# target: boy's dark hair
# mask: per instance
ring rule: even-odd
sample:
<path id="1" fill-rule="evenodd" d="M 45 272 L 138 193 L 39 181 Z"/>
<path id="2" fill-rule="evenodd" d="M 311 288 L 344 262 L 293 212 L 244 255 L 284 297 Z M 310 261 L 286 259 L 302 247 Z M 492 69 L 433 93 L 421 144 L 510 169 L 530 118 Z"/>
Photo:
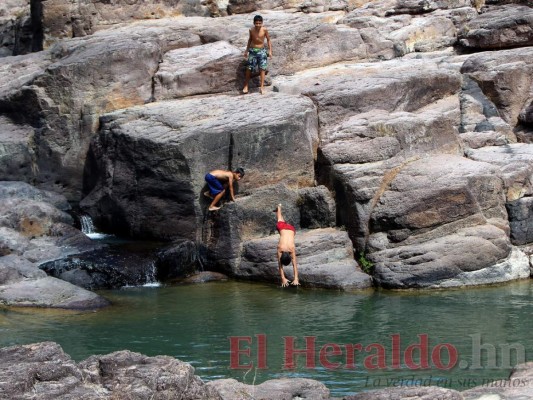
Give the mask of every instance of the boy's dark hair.
<path id="1" fill-rule="evenodd" d="M 239 167 L 237 168 L 236 168 L 234 172 L 240 174 L 241 178 L 245 175 L 245 172 L 243 168 Z"/>
<path id="2" fill-rule="evenodd" d="M 281 256 L 280 257 L 280 261 L 282 265 L 286 266 L 290 264 L 292 260 L 290 252 L 282 252 Z"/>
<path id="3" fill-rule="evenodd" d="M 260 21 L 263 22 L 263 19 L 261 15 L 255 15 L 253 20 L 254 24 L 256 21 Z"/>

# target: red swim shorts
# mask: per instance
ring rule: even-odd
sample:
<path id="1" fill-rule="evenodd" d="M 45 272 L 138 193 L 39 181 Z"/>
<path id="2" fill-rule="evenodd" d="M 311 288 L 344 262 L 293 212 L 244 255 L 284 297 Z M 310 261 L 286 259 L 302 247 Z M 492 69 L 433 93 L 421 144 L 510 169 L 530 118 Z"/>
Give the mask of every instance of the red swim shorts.
<path id="1" fill-rule="evenodd" d="M 278 221 L 276 227 L 278 231 L 278 232 L 282 230 L 291 230 L 296 233 L 295 228 L 291 225 L 283 221 Z"/>

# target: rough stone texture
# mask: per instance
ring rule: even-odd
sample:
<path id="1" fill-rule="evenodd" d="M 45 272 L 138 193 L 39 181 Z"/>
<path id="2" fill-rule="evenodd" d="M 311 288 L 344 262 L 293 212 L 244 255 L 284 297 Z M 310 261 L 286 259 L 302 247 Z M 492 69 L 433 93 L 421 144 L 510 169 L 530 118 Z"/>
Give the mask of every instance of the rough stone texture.
<path id="1" fill-rule="evenodd" d="M 509 265 L 498 265 L 508 259 L 511 248 L 508 237 L 508 226 L 504 204 L 502 180 L 496 175 L 497 170 L 489 164 L 468 161 L 460 157 L 439 156 L 413 162 L 400 169 L 390 181 L 388 188 L 379 198 L 372 211 L 369 224 L 370 233 L 368 244 L 371 253 L 368 257 L 376 264 L 375 277 L 378 284 L 388 287 L 424 287 L 478 284 L 486 282 L 486 275 L 493 277 L 495 271 L 500 271 L 503 279 L 518 279 L 524 277 L 523 264 L 519 256 L 512 271 L 508 272 Z M 463 279 L 463 272 L 483 271 Z M 468 253 L 468 248 L 486 249 L 479 253 Z"/>
<path id="2" fill-rule="evenodd" d="M 0 90 L 0 113 L 18 124 L 31 126 L 34 130 L 32 152 L 35 161 L 31 168 L 37 172 L 35 180 L 38 185 L 65 193 L 69 199 L 79 199 L 83 179 L 82 175 L 89 143 L 98 126 L 98 118 L 101 113 L 150 101 L 153 95 L 152 80 L 162 53 L 173 49 L 201 43 L 198 36 L 168 24 L 154 27 L 122 28 L 99 32 L 91 36 L 62 42 L 36 60 L 36 56 L 20 56 L 3 62 L 1 68 L 10 71 L 22 64 L 22 72 L 2 74 L 5 81 Z M 35 65 L 25 65 L 36 61 Z M 54 62 L 50 63 L 51 56 Z"/>
<path id="3" fill-rule="evenodd" d="M 283 93 L 303 94 L 313 99 L 320 109 L 320 125 L 323 130 L 336 125 L 354 115 L 375 110 L 412 112 L 458 92 L 461 84 L 460 74 L 452 69 L 442 68 L 432 60 L 414 59 L 408 62 L 397 60 L 383 62 L 378 65 L 372 63 L 343 65 L 319 69 L 289 77 L 278 78 L 273 81 L 276 90 Z"/>
<path id="4" fill-rule="evenodd" d="M 499 380 L 488 382 L 487 384 L 464 391 L 462 393 L 464 400 L 481 400 L 488 399 L 515 400 L 529 399 L 533 397 L 533 363 L 530 362 L 518 365 L 512 371 L 508 380 Z"/>
<path id="5" fill-rule="evenodd" d="M 453 23 L 450 19 L 443 16 L 436 16 L 425 18 L 413 18 L 408 26 L 399 29 L 389 34 L 386 39 L 393 41 L 396 56 L 401 56 L 413 52 L 432 51 L 451 46 L 456 42 L 456 29 Z"/>
<path id="6" fill-rule="evenodd" d="M 461 138 L 467 147 L 473 148 L 477 148 L 494 145 L 502 145 L 516 142 L 517 138 L 510 125 L 501 118 L 497 108 L 494 104 L 483 92 L 475 80 L 471 78 L 467 75 L 463 75 L 463 84 L 460 96 L 461 122 L 459 129 L 461 133 Z"/>
<path id="7" fill-rule="evenodd" d="M 62 211 L 67 211 L 71 209 L 71 206 L 63 195 L 53 192 L 38 189 L 24 182 L 8 181 L 0 181 L 0 199 L 15 198 L 22 198 L 37 201 L 41 201 L 50 204 L 58 209 Z"/>
<path id="8" fill-rule="evenodd" d="M 275 400 L 296 399 L 325 400 L 330 399 L 330 393 L 325 385 L 314 380 L 302 378 L 294 378 L 292 379 L 275 379 L 267 381 L 257 385 L 249 385 L 241 383 L 234 379 L 221 379 L 208 382 L 206 386 L 215 389 L 220 395 L 223 400 L 245 400 L 262 399 Z"/>
<path id="9" fill-rule="evenodd" d="M 466 242 L 490 248 L 474 267 L 481 271 L 510 259 L 509 231 L 513 230 L 513 241 L 528 242 L 527 231 L 514 226 L 528 217 L 513 211 L 508 225 L 503 192 L 510 203 L 531 195 L 528 143 L 533 143 L 532 49 L 521 46 L 531 37 L 531 4 L 526 1 L 484 0 L 273 0 L 145 1 L 142 7 L 137 1 L 49 0 L 34 2 L 33 48 L 48 48 L 33 55 L 0 58 L 0 180 L 21 180 L 62 193 L 75 202 L 88 194 L 83 203 L 100 226 L 126 234 L 186 240 L 166 256 L 168 279 L 181 278 L 200 266 L 225 272 L 239 269 L 243 243 L 274 234 L 271 209 L 280 202 L 298 229 L 344 226 L 357 250 L 374 254 L 384 266 L 396 262 L 396 253 L 428 252 L 413 262 L 413 271 L 449 250 L 461 273 L 465 260 L 446 247 L 466 236 Z M 9 208 L 0 227 L 0 254 L 16 254 L 36 263 L 58 258 L 75 249 L 87 249 L 82 236 L 48 206 L 35 205 L 36 198 L 22 200 L 0 199 Z M 267 77 L 281 94 L 233 96 L 242 84 L 242 54 L 254 14 L 260 9 L 275 45 Z M 203 175 L 210 169 L 244 166 L 248 175 L 238 184 L 238 199 L 216 213 L 206 213 Z M 439 176 L 450 171 L 446 164 L 427 170 L 423 160 L 434 163 L 440 153 L 492 163 L 492 179 L 470 166 L 446 179 Z M 31 220 L 23 230 L 14 216 L 26 201 L 30 214 L 55 216 L 47 224 Z M 472 55 L 457 55 L 457 30 L 469 52 L 491 43 L 492 48 L 521 47 Z M 0 13 L 14 21 L 12 11 L 23 4 L 10 0 L 0 5 Z M 0 34 L 6 49 L 12 52 L 13 34 Z M 443 281 L 439 275 L 425 274 L 422 285 Z M 413 164 L 419 165 L 420 173 L 401 175 Z M 485 28 L 488 43 L 473 44 Z M 500 266 L 501 276 L 511 279 L 517 275 Z M 436 178 L 424 187 L 417 186 L 417 181 Z"/>
<path id="10" fill-rule="evenodd" d="M 92 191 L 81 203 L 99 226 L 110 228 L 132 235 L 163 238 L 178 237 L 195 240 L 204 223 L 205 210 L 200 202 L 204 200 L 202 194 L 205 189 L 204 174 L 212 169 L 242 166 L 246 172 L 245 178 L 237 185 L 240 192 L 250 192 L 257 188 L 282 181 L 295 188 L 313 185 L 313 163 L 317 147 L 316 112 L 312 102 L 305 98 L 276 94 L 263 95 L 251 95 L 240 98 L 225 97 L 196 99 L 165 102 L 107 115 L 103 120 L 103 128 L 92 148 L 92 166 L 98 179 Z M 256 110 L 253 114 L 247 110 Z"/>
<path id="11" fill-rule="evenodd" d="M 29 280 L 24 280 L 0 287 L 0 304 L 11 306 L 26 307 L 40 307 L 74 309 L 95 309 L 107 306 L 110 304 L 106 299 L 94 293 L 88 291 L 56 278 L 50 277 L 46 277 Z"/>
<path id="12" fill-rule="evenodd" d="M 504 5 L 490 8 L 476 18 L 470 21 L 459 31 L 458 36 L 460 45 L 468 49 L 479 49 L 491 50 L 524 46 L 531 46 L 533 43 L 533 11 L 530 7 L 517 5 Z"/>
<path id="13" fill-rule="evenodd" d="M 404 164 L 420 158 L 420 154 L 441 153 L 460 154 L 460 145 L 456 137 L 454 125 L 458 122 L 458 114 L 451 106 L 457 101 L 451 97 L 417 113 L 402 112 L 392 113 L 377 111 L 356 115 L 330 131 L 333 133 L 325 137 L 326 144 L 320 147 L 318 161 L 321 166 L 319 180 L 335 191 L 337 202 L 347 206 L 338 208 L 338 223 L 346 226 L 354 243 L 359 250 L 365 249 L 367 243 L 370 215 L 381 195 Z"/>
<path id="14" fill-rule="evenodd" d="M 171 357 L 165 356 L 148 357 L 140 354 L 127 351 L 121 351 L 99 356 L 93 356 L 77 364 L 57 344 L 50 341 L 28 345 L 7 347 L 0 349 L 0 397 L 12 399 L 26 399 L 37 398 L 45 400 L 66 399 L 105 400 L 120 399 L 174 399 L 178 398 L 186 400 L 200 399 L 211 400 L 222 399 L 214 389 L 204 384 L 194 373 L 194 369 L 191 365 Z"/>
<path id="15" fill-rule="evenodd" d="M 243 51 L 224 41 L 216 42 L 190 48 L 173 50 L 166 53 L 156 75 L 156 81 L 154 91 L 155 99 L 160 100 L 176 98 L 199 94 L 231 91 L 242 87 L 242 78 L 244 69 L 241 64 L 243 60 Z"/>
<path id="16" fill-rule="evenodd" d="M 87 309 L 99 308 L 109 304 L 106 299 L 61 280 L 46 276 L 44 272 L 38 269 L 37 263 L 63 258 L 69 255 L 96 249 L 103 246 L 94 243 L 78 230 L 72 227 L 72 217 L 58 208 L 69 209 L 70 207 L 64 196 L 58 194 L 37 189 L 25 183 L 19 182 L 0 182 L 0 257 L 0 297 L 0 303 L 13 306 L 53 307 L 58 308 Z"/>
<path id="17" fill-rule="evenodd" d="M 466 152 L 467 156 L 474 160 L 492 164 L 498 168 L 503 179 L 505 192 L 508 201 L 513 201 L 525 196 L 531 195 L 533 190 L 530 177 L 531 177 L 533 165 L 533 145 L 529 144 L 517 143 L 503 146 L 490 146 L 477 149 L 471 149 Z"/>
<path id="18" fill-rule="evenodd" d="M 427 400 L 432 400 L 436 399 L 443 400 L 463 400 L 462 393 L 455 390 L 437 387 L 415 387 L 411 388 L 404 387 L 400 388 L 389 388 L 366 392 L 351 396 L 347 396 L 344 400 Z"/>
<path id="19" fill-rule="evenodd" d="M 30 0 L 3 0 L 0 6 L 0 57 L 24 54 L 31 51 L 32 39 L 32 30 L 30 14 Z"/>
<path id="20" fill-rule="evenodd" d="M 311 229 L 331 227 L 336 226 L 336 208 L 335 201 L 328 189 L 324 186 L 317 186 L 319 187 L 305 188 L 298 191 L 299 197 L 297 201 L 300 207 L 300 223 L 303 228 Z"/>
<path id="21" fill-rule="evenodd" d="M 128 351 L 119 351 L 107 355 L 90 357 L 78 364 L 86 380 L 87 384 L 96 385 L 106 390 L 110 394 L 109 398 L 114 398 L 114 396 L 147 399 L 160 399 L 177 398 L 187 400 L 201 399 L 210 400 L 217 400 L 221 398 L 216 391 L 206 385 L 198 376 L 194 375 L 194 368 L 189 364 L 168 356 L 147 357 L 141 354 Z"/>
<path id="22" fill-rule="evenodd" d="M 179 0 L 145 1 L 141 2 L 128 0 L 122 0 L 111 2 L 103 0 L 90 0 L 86 1 L 78 0 L 69 1 L 61 0 L 47 0 L 40 3 L 36 9 L 33 16 L 35 20 L 36 29 L 40 32 L 41 48 L 47 48 L 61 39 L 86 36 L 94 33 L 99 30 L 125 22 L 132 22 L 140 20 L 186 15 L 186 16 L 199 15 L 204 16 L 209 14 L 208 9 L 198 0 Z"/>
<path id="23" fill-rule="evenodd" d="M 351 243 L 346 232 L 330 228 L 305 231 L 298 231 L 295 239 L 299 277 L 300 284 L 305 287 L 319 287 L 346 290 L 351 290 L 369 288 L 372 284 L 371 277 L 362 272 L 355 262 Z M 240 278 L 275 282 L 279 282 L 279 276 L 276 251 L 279 235 L 275 235 L 253 240 L 244 243 L 242 260 L 239 267 L 232 271 L 233 275 Z M 293 277 L 292 264 L 283 268 L 289 281 Z"/>
<path id="24" fill-rule="evenodd" d="M 533 242 L 533 197 L 524 197 L 507 203 L 507 210 L 509 215 L 510 227 L 511 231 L 510 234 L 511 242 L 515 245 L 522 245 Z"/>
<path id="25" fill-rule="evenodd" d="M 25 279 L 42 278 L 46 277 L 46 273 L 38 268 L 37 266 L 26 259 L 22 257 L 14 255 L 6 255 L 0 258 L 0 285 L 4 285 L 15 282 L 21 281 Z"/>
<path id="26" fill-rule="evenodd" d="M 477 83 L 487 98 L 494 104 L 500 117 L 512 126 L 516 125 L 520 114 L 532 100 L 533 82 L 533 48 L 519 48 L 521 49 L 506 50 L 476 54 L 468 58 L 461 69 L 461 72 Z"/>

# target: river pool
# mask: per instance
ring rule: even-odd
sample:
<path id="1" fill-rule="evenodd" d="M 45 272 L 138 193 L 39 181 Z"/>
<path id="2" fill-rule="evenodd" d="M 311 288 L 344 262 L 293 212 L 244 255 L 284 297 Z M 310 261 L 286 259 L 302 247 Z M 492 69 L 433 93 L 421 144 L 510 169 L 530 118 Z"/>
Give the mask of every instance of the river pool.
<path id="1" fill-rule="evenodd" d="M 533 341 L 531 316 L 533 312 L 531 298 L 533 287 L 530 281 L 511 283 L 504 286 L 430 292 L 406 292 L 374 291 L 351 293 L 299 288 L 282 289 L 273 285 L 229 281 L 167 287 L 131 288 L 98 292 L 113 301 L 113 306 L 96 312 L 77 312 L 57 310 L 0 308 L 0 345 L 5 346 L 51 340 L 59 343 L 72 358 L 79 361 L 93 354 L 105 354 L 116 350 L 127 349 L 149 355 L 169 355 L 191 363 L 204 380 L 231 377 L 250 384 L 281 377 L 306 377 L 319 380 L 328 386 L 334 397 L 387 386 L 436 384 L 461 390 L 508 376 L 511 368 L 517 361 L 532 360 Z"/>

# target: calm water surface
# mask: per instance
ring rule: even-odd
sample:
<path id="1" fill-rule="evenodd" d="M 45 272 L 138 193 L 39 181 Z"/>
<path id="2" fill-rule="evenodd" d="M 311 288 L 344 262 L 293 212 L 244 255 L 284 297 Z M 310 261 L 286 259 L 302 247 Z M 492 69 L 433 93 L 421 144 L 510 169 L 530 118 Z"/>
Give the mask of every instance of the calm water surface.
<path id="1" fill-rule="evenodd" d="M 531 362 L 533 345 L 531 316 L 533 312 L 531 297 L 533 286 L 529 281 L 497 287 L 435 292 L 398 293 L 394 292 L 366 292 L 357 294 L 297 288 L 282 289 L 269 285 L 234 282 L 218 282 L 198 285 L 151 288 L 131 288 L 100 292 L 114 303 L 112 307 L 96 312 L 80 312 L 28 309 L 0 309 L 0 345 L 4 346 L 50 340 L 58 342 L 71 357 L 79 361 L 93 354 L 105 354 L 116 350 L 127 349 L 149 355 L 169 355 L 191 363 L 204 380 L 232 377 L 250 384 L 281 377 L 306 377 L 319 380 L 327 385 L 335 397 L 390 385 L 436 384 L 461 390 L 482 384 L 484 379 L 507 378 L 517 355 Z M 244 340 L 240 342 L 241 353 L 238 362 L 243 365 L 258 361 L 258 334 L 266 339 L 264 362 L 267 369 L 231 369 L 230 336 L 251 337 L 251 345 Z M 295 356 L 296 366 L 292 371 L 283 367 L 288 349 L 285 337 L 293 337 L 295 349 L 306 348 L 306 337 L 314 337 L 315 345 L 315 365 L 306 365 L 306 356 Z M 414 347 L 412 364 L 404 356 L 407 346 L 424 342 L 426 336 L 428 343 L 428 358 L 421 350 Z M 347 368 L 346 344 L 361 345 L 362 351 L 356 351 L 352 368 Z M 392 335 L 400 335 L 400 363 L 394 369 Z M 437 367 L 450 365 L 449 355 L 454 348 L 457 356 L 455 367 L 447 370 Z M 330 354 L 320 357 L 320 350 L 327 343 L 338 345 L 325 348 Z M 387 364 L 385 369 L 369 369 L 380 362 Z M 429 368 L 413 369 L 422 364 L 427 357 Z M 338 364 L 336 369 L 326 366 L 327 361 Z M 510 345 L 511 351 L 505 350 L 505 345 Z M 250 350 L 250 358 L 245 353 L 246 349 Z M 333 355 L 335 348 L 341 354 Z M 432 352 L 437 362 L 432 361 Z"/>

